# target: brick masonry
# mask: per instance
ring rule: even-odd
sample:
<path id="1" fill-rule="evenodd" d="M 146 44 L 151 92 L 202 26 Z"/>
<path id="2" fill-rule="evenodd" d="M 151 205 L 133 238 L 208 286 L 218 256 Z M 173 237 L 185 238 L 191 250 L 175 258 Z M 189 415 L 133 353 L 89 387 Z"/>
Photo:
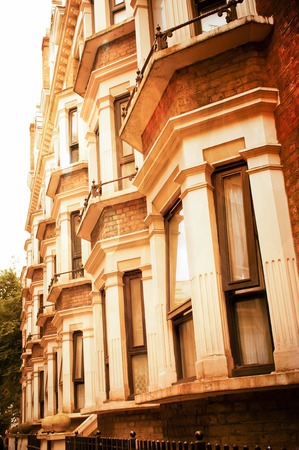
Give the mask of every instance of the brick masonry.
<path id="1" fill-rule="evenodd" d="M 128 438 L 131 430 L 136 431 L 136 438 L 143 439 L 158 439 L 194 442 L 195 438 L 194 434 L 198 429 L 204 433 L 204 442 L 213 444 L 246 445 L 253 449 L 257 443 L 264 448 L 270 443 L 273 450 L 279 450 L 284 446 L 289 450 L 299 447 L 299 388 L 295 389 L 288 389 L 217 396 L 188 401 L 165 404 L 161 404 L 159 410 L 142 411 L 134 413 L 117 413 L 98 416 L 98 426 L 103 436 L 110 436 L 122 438 Z"/>
<path id="2" fill-rule="evenodd" d="M 265 49 L 265 54 L 270 85 L 278 89 L 280 97 L 280 104 L 275 112 L 276 124 L 278 139 L 282 146 L 281 156 L 289 205 L 290 212 L 298 265 L 299 263 L 299 156 L 298 152 L 299 132 L 299 87 L 298 83 L 299 63 L 299 47 L 298 43 L 299 27 L 299 3 L 295 0 L 284 1 L 278 0 L 256 0 L 257 12 L 262 15 L 269 16 L 273 15 L 274 19 L 274 27 L 273 32 L 266 41 L 264 45 Z"/>
<path id="3" fill-rule="evenodd" d="M 62 310 L 84 306 L 91 305 L 91 299 L 88 294 L 91 292 L 91 282 L 87 282 L 84 284 L 77 286 L 63 289 L 58 298 L 56 304 L 56 311 Z"/>
<path id="4" fill-rule="evenodd" d="M 140 198 L 132 201 L 121 203 L 111 206 L 105 207 L 91 234 L 91 246 L 93 247 L 97 241 L 125 234 L 147 229 L 147 227 L 144 223 L 144 220 L 147 214 L 146 199 L 144 198 Z"/>
<path id="5" fill-rule="evenodd" d="M 108 65 L 123 58 L 127 57 L 132 54 L 136 53 L 136 46 L 135 33 L 133 32 L 120 38 L 113 41 L 109 41 L 104 44 L 98 49 L 95 61 L 93 70 L 100 68 L 100 67 Z"/>
<path id="6" fill-rule="evenodd" d="M 45 322 L 43 328 L 43 334 L 44 336 L 48 335 L 52 335 L 57 333 L 57 329 L 56 328 L 52 323 L 52 321 L 53 317 L 48 317 Z"/>
<path id="7" fill-rule="evenodd" d="M 36 269 L 33 271 L 32 282 L 42 281 L 43 279 L 43 269 L 41 268 L 37 269 Z"/>
<path id="8" fill-rule="evenodd" d="M 52 238 L 55 238 L 56 236 L 56 225 L 54 222 L 46 225 L 43 237 L 43 241 L 44 240 Z"/>
<path id="9" fill-rule="evenodd" d="M 67 174 L 62 175 L 60 178 L 59 184 L 57 189 L 56 194 L 64 192 L 69 191 L 80 186 L 80 187 L 89 185 L 88 176 L 88 170 L 84 168 Z"/>
<path id="10" fill-rule="evenodd" d="M 32 358 L 42 357 L 43 355 L 43 348 L 38 344 L 34 344 L 32 348 Z"/>

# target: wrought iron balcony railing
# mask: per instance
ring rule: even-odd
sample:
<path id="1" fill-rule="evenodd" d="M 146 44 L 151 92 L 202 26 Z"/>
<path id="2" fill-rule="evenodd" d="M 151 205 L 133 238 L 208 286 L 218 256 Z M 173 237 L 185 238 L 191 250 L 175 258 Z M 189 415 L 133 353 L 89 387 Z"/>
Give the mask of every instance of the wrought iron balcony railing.
<path id="1" fill-rule="evenodd" d="M 129 179 L 131 181 L 135 178 L 138 172 L 138 167 L 136 167 L 134 173 L 121 177 L 111 180 L 103 182 L 101 182 L 98 184 L 95 183 L 95 180 L 92 181 L 92 184 L 91 189 L 88 196 L 84 198 L 84 203 L 83 208 L 79 216 L 79 220 L 81 220 L 84 213 L 88 206 L 90 198 L 93 197 L 97 197 L 102 195 L 102 186 L 116 182 L 117 182 L 121 181 L 125 179 Z"/>
<path id="2" fill-rule="evenodd" d="M 43 305 L 45 306 L 40 306 L 38 310 L 37 317 L 42 314 L 44 314 L 44 311 L 47 308 L 52 308 L 53 310 L 53 305 Z M 45 312 L 46 314 L 47 312 L 47 311 Z M 51 310 L 50 312 L 52 312 Z"/>
<path id="3" fill-rule="evenodd" d="M 40 333 L 34 334 L 30 334 L 32 333 L 28 334 L 27 338 L 26 342 L 27 340 L 27 343 L 31 341 L 40 339 Z"/>
<path id="4" fill-rule="evenodd" d="M 142 68 L 137 70 L 136 83 L 131 92 L 129 100 L 125 106 L 122 111 L 122 116 L 125 117 L 129 109 L 133 99 L 138 89 L 143 77 L 146 68 L 148 64 L 153 53 L 159 51 L 168 47 L 167 39 L 172 37 L 174 32 L 177 30 L 195 23 L 200 21 L 205 18 L 216 13 L 220 18 L 225 12 L 226 16 L 225 18 L 227 23 L 232 21 L 237 18 L 236 11 L 236 5 L 239 3 L 243 3 L 244 0 L 228 0 L 227 4 L 219 7 L 207 12 L 200 15 L 188 21 L 178 25 L 170 28 L 162 32 L 159 24 L 156 28 L 156 32 L 154 41 L 149 53 L 146 59 Z"/>
<path id="5" fill-rule="evenodd" d="M 48 292 L 49 292 L 52 286 L 58 282 L 59 278 L 61 275 L 72 274 L 72 279 L 84 277 L 84 266 L 82 265 L 81 264 L 80 268 L 75 269 L 70 271 L 54 274 L 53 278 L 52 278 L 50 283 L 48 287 Z"/>

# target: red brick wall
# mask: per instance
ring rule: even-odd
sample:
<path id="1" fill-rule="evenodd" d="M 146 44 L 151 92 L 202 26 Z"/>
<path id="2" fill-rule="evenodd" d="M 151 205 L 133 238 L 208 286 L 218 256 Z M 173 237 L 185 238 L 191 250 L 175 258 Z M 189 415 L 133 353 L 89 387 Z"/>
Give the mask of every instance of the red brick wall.
<path id="1" fill-rule="evenodd" d="M 43 348 L 38 344 L 34 344 L 32 348 L 32 358 L 40 357 L 43 356 Z"/>
<path id="2" fill-rule="evenodd" d="M 279 450 L 284 446 L 289 450 L 295 449 L 299 442 L 299 389 L 285 389 L 260 392 L 256 392 L 217 396 L 189 401 L 161 404 L 159 410 L 148 410 L 98 415 L 98 427 L 103 436 L 123 438 L 129 438 L 130 431 L 135 431 L 137 439 L 157 439 L 195 442 L 195 432 L 199 430 L 204 433 L 204 442 L 214 444 L 239 445 L 239 448 L 245 444 L 252 449 L 259 443 L 263 449 L 270 443 L 273 450 Z"/>
<path id="3" fill-rule="evenodd" d="M 298 151 L 299 133 L 299 86 L 298 82 L 299 64 L 299 47 L 298 43 L 299 25 L 299 4 L 297 0 L 281 1 L 283 0 L 256 0 L 257 10 L 259 14 L 269 16 L 273 15 L 274 19 L 274 25 L 273 34 L 269 37 L 265 43 L 265 54 L 267 58 L 267 67 L 271 86 L 279 89 L 280 100 L 280 104 L 275 112 L 276 124 L 278 139 L 282 146 L 281 156 L 283 167 L 292 225 L 298 264 L 299 262 L 299 155 Z"/>
<path id="4" fill-rule="evenodd" d="M 52 321 L 53 317 L 48 317 L 50 318 L 47 318 L 44 324 L 43 329 L 43 334 L 46 335 L 52 335 L 57 333 L 57 329 L 56 328 L 52 323 Z"/>
<path id="5" fill-rule="evenodd" d="M 43 269 L 41 268 L 37 269 L 36 269 L 33 271 L 32 282 L 41 281 L 43 280 Z"/>
<path id="6" fill-rule="evenodd" d="M 134 232 L 146 229 L 148 227 L 144 224 L 144 220 L 147 214 L 146 199 L 142 198 L 106 207 L 104 209 L 91 234 L 91 243 L 92 248 L 98 240 L 107 239 L 116 236 Z"/>
<path id="7" fill-rule="evenodd" d="M 82 169 L 66 174 L 62 175 L 60 178 L 59 184 L 57 189 L 56 194 L 70 190 L 75 189 L 73 188 L 84 186 L 88 186 L 89 182 L 88 177 L 88 170 L 86 169 Z"/>
<path id="8" fill-rule="evenodd" d="M 268 85 L 267 76 L 265 69 L 265 59 L 263 55 L 263 51 L 259 49 L 257 45 L 249 44 L 229 51 L 217 56 L 184 68 L 175 72 L 142 136 L 143 145 L 147 154 L 157 137 L 160 133 L 169 118 L 195 109 L 246 91 L 255 87 Z"/>
<path id="9" fill-rule="evenodd" d="M 99 48 L 96 56 L 93 70 L 116 61 L 132 54 L 136 53 L 136 47 L 135 32 L 125 35 L 120 38 L 110 42 L 106 43 Z"/>
<path id="10" fill-rule="evenodd" d="M 88 295 L 91 291 L 91 285 L 88 281 L 87 283 L 82 285 L 63 289 L 56 303 L 56 308 L 58 311 L 68 309 L 89 305 L 91 304 L 91 300 Z"/>
<path id="11" fill-rule="evenodd" d="M 43 237 L 43 241 L 44 240 L 56 237 L 56 233 L 55 228 L 56 230 L 56 225 L 55 223 L 51 223 L 46 225 Z"/>

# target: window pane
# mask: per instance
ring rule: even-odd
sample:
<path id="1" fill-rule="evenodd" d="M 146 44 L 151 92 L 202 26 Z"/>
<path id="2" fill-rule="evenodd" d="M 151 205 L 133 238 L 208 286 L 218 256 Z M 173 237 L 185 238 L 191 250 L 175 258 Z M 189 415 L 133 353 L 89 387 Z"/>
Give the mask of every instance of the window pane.
<path id="1" fill-rule="evenodd" d="M 130 280 L 131 304 L 132 323 L 133 339 L 133 346 L 137 346 L 144 345 L 143 317 L 142 308 L 141 285 L 140 287 L 141 279 L 139 278 L 134 278 Z"/>
<path id="2" fill-rule="evenodd" d="M 195 371 L 196 353 L 195 348 L 194 333 L 193 320 L 189 320 L 178 325 L 179 331 L 179 336 L 181 357 L 182 373 L 182 378 L 187 378 L 195 376 Z"/>
<path id="3" fill-rule="evenodd" d="M 132 357 L 132 362 L 133 382 L 133 386 L 134 394 L 139 394 L 143 393 L 147 391 L 148 383 L 148 364 L 147 357 L 146 353 L 141 355 L 136 355 Z"/>
<path id="4" fill-rule="evenodd" d="M 82 379 L 83 377 L 83 335 L 81 334 L 76 334 L 75 336 L 74 345 L 75 353 L 74 362 L 75 366 L 74 377 L 75 380 Z"/>
<path id="5" fill-rule="evenodd" d="M 70 143 L 71 145 L 77 143 L 78 141 L 78 125 L 77 114 L 77 110 L 73 110 L 71 111 L 70 112 Z"/>
<path id="6" fill-rule="evenodd" d="M 123 10 L 114 13 L 113 16 L 114 20 L 114 24 L 120 23 L 121 22 L 125 20 L 126 18 L 126 11 L 125 9 L 121 9 Z"/>
<path id="7" fill-rule="evenodd" d="M 242 178 L 241 173 L 237 173 L 224 178 L 224 196 L 225 200 L 226 222 L 230 269 L 230 277 L 231 281 L 237 281 L 246 279 L 250 276 L 245 223 L 242 184 Z"/>
<path id="8" fill-rule="evenodd" d="M 191 298 L 191 287 L 188 266 L 185 231 L 183 214 L 183 210 L 181 210 L 171 218 L 169 222 L 169 271 L 170 293 L 170 310 L 174 309 Z"/>
<path id="9" fill-rule="evenodd" d="M 223 14 L 220 18 L 217 13 L 215 14 L 213 14 L 205 18 L 201 19 L 201 22 L 202 32 L 206 32 L 214 29 L 227 23 L 225 18 L 226 14 Z"/>
<path id="10" fill-rule="evenodd" d="M 241 365 L 258 364 L 269 364 L 273 363 L 272 345 L 266 303 L 263 299 L 254 299 L 252 300 L 240 301 L 235 304 L 235 310 L 237 329 L 239 339 L 241 355 Z"/>
<path id="11" fill-rule="evenodd" d="M 85 404 L 85 388 L 83 383 L 80 383 L 75 385 L 75 396 L 76 402 L 75 409 L 80 409 L 84 408 Z"/>

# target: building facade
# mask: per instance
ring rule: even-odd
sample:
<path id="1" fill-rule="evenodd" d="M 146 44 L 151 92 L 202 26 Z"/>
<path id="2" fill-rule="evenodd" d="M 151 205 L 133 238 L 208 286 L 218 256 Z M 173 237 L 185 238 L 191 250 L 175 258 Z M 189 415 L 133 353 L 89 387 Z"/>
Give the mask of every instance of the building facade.
<path id="1" fill-rule="evenodd" d="M 30 238 L 26 241 L 27 263 L 22 272 L 23 292 L 22 333 L 23 337 L 21 422 L 34 424 L 44 442 L 57 439 L 42 434 L 43 419 L 65 412 L 72 419 L 69 430 L 87 434 L 98 429 L 105 435 L 127 437 L 132 427 L 139 437 L 154 439 L 193 439 L 196 429 L 202 429 L 209 442 L 285 445 L 299 444 L 298 386 L 299 375 L 298 214 L 298 119 L 296 115 L 298 6 L 294 0 L 289 2 L 258 0 L 52 0 L 51 26 L 43 42 L 43 88 L 35 122 L 30 125 L 30 170 L 28 180 L 31 194 L 26 225 Z"/>

